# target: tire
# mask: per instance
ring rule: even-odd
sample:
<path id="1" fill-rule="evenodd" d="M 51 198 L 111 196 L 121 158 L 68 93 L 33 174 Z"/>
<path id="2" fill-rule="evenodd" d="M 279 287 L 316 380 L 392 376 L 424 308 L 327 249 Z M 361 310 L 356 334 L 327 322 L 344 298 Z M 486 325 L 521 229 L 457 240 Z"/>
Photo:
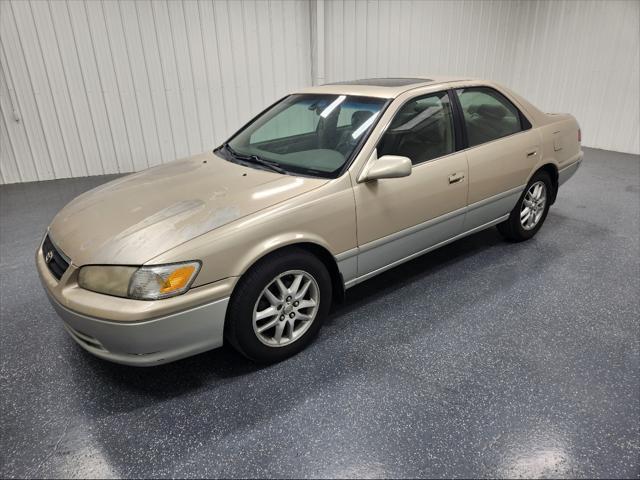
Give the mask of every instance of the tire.
<path id="1" fill-rule="evenodd" d="M 533 237 L 541 227 L 545 220 L 548 213 L 553 196 L 554 190 L 554 186 L 548 173 L 544 171 L 538 171 L 532 177 L 511 213 L 508 219 L 497 225 L 498 230 L 508 241 L 519 242 L 527 240 Z M 536 200 L 536 194 L 541 191 L 541 197 Z M 535 205 L 532 209 L 529 205 Z M 528 212 L 524 210 L 529 208 Z"/>
<path id="2" fill-rule="evenodd" d="M 229 305 L 225 330 L 225 337 L 239 352 L 256 363 L 274 363 L 285 359 L 304 349 L 315 336 L 328 313 L 331 305 L 332 288 L 331 279 L 326 267 L 317 257 L 300 248 L 292 248 L 276 255 L 271 255 L 261 260 L 248 271 L 240 280 L 231 297 Z M 282 286 L 286 287 L 287 293 L 283 293 Z M 301 279 L 296 287 L 296 279 Z M 283 285 L 278 284 L 278 278 Z"/>

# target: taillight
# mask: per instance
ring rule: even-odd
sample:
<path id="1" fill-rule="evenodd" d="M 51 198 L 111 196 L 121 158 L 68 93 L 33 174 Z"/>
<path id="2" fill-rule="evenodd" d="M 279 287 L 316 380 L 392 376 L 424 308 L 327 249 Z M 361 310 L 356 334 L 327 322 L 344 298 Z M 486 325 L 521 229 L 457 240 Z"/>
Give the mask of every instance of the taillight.
<path id="1" fill-rule="evenodd" d="M 581 140 L 581 130 L 579 127 L 578 132 L 578 141 L 580 144 Z"/>

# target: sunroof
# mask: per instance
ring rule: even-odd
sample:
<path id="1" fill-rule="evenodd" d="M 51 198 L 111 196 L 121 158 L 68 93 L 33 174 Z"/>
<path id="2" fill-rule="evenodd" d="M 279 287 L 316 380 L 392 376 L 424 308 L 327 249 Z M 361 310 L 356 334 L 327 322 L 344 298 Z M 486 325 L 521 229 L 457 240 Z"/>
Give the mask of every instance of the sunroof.
<path id="1" fill-rule="evenodd" d="M 372 78 L 368 79 L 363 79 L 347 81 L 337 82 L 331 83 L 334 85 L 364 85 L 386 87 L 398 87 L 421 83 L 429 82 L 433 81 L 431 79 L 421 78 Z"/>

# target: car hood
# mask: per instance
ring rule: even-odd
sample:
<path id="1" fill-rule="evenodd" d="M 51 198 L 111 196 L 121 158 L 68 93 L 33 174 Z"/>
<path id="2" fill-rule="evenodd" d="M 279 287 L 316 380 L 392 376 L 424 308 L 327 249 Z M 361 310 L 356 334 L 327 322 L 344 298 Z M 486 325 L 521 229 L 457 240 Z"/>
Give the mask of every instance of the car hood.
<path id="1" fill-rule="evenodd" d="M 112 181 L 85 193 L 73 200 L 57 214 L 50 226 L 50 235 L 55 244 L 78 266 L 89 264 L 141 264 L 174 247 L 196 237 L 248 215 L 318 187 L 328 180 L 285 175 L 264 170 L 247 167 L 229 162 L 209 153 L 169 163 Z"/>

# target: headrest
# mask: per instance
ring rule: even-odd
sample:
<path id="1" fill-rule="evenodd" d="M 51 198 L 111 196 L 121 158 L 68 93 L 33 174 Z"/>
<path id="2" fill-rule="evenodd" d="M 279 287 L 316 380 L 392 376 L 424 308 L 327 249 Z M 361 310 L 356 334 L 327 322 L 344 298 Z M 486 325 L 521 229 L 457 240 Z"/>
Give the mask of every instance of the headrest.
<path id="1" fill-rule="evenodd" d="M 359 110 L 361 111 L 356 111 L 352 113 L 351 120 L 351 126 L 355 129 L 362 125 L 372 114 L 372 112 L 367 110 Z"/>
<path id="2" fill-rule="evenodd" d="M 440 109 L 442 108 L 442 104 L 439 99 L 434 98 L 433 99 L 423 100 L 418 103 L 414 106 L 414 110 L 416 113 L 420 113 L 429 108 L 433 108 L 434 107 Z"/>
<path id="3" fill-rule="evenodd" d="M 508 112 L 505 108 L 499 105 L 492 105 L 484 104 L 477 107 L 477 112 L 480 116 L 493 118 L 494 119 L 499 120 L 505 117 Z"/>

